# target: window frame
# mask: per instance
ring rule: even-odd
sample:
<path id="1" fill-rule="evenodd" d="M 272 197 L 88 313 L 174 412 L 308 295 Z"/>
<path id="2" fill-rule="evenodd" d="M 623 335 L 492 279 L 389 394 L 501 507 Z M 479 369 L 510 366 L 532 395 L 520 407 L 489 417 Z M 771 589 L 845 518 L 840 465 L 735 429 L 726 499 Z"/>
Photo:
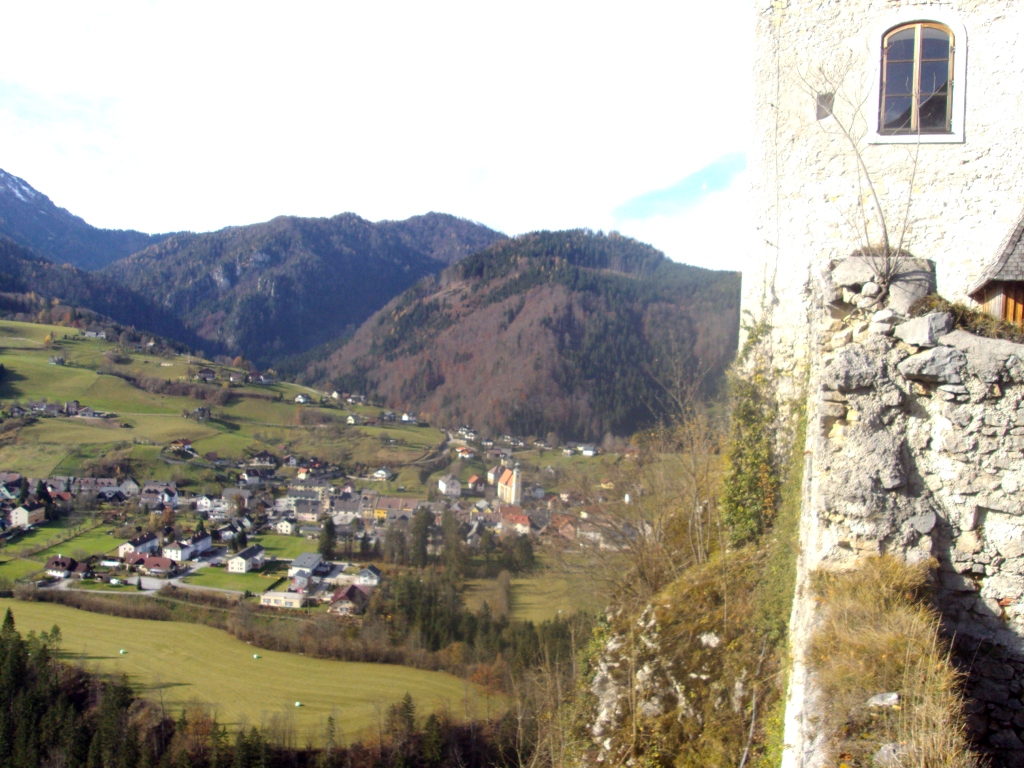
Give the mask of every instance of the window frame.
<path id="1" fill-rule="evenodd" d="M 868 141 L 872 144 L 919 144 L 961 143 L 965 141 L 966 68 L 968 55 L 968 40 L 966 30 L 961 22 L 949 12 L 937 9 L 929 9 L 927 15 L 915 15 L 912 8 L 908 8 L 876 25 L 870 37 L 870 53 L 873 70 L 871 97 L 865 106 L 869 106 L 868 122 L 869 132 Z M 949 131 L 928 133 L 896 133 L 884 132 L 881 127 L 883 91 L 884 43 L 887 37 L 903 28 L 915 25 L 928 25 L 942 27 L 952 36 L 952 90 L 949 98 Z M 918 51 L 916 58 L 921 58 Z"/>
<path id="2" fill-rule="evenodd" d="M 879 90 L 879 130 L 887 135 L 951 134 L 952 114 L 952 94 L 955 83 L 953 75 L 956 58 L 956 41 L 952 31 L 944 25 L 928 21 L 919 21 L 902 25 L 889 30 L 883 37 L 881 70 L 882 74 L 882 86 Z M 922 71 L 927 60 L 945 64 L 946 76 L 946 87 L 942 114 L 944 118 L 941 130 L 922 130 Z M 886 110 L 886 99 L 897 96 L 910 97 L 910 125 L 917 124 L 916 130 L 912 127 L 908 129 L 888 129 L 882 127 Z M 948 38 L 949 44 L 945 58 L 926 60 L 924 54 L 924 29 L 936 30 Z M 911 88 L 909 93 L 891 93 L 887 73 L 891 64 L 911 64 Z M 911 60 L 897 59 L 890 63 L 889 50 L 892 44 L 886 43 L 897 35 L 913 31 L 913 51 Z M 934 97 L 941 92 L 935 91 L 929 94 Z"/>

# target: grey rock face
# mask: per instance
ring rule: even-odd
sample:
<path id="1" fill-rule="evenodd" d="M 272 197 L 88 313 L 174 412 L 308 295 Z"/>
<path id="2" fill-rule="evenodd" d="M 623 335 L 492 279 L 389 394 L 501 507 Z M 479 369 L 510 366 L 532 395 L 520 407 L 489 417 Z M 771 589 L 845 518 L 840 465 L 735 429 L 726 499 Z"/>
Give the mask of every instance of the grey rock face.
<path id="1" fill-rule="evenodd" d="M 842 260 L 835 265 L 832 272 L 832 280 L 835 285 L 843 287 L 860 286 L 875 282 L 877 272 L 866 258 L 857 256 L 853 256 Z"/>
<path id="2" fill-rule="evenodd" d="M 949 333 L 952 326 L 952 315 L 947 312 L 940 312 L 926 315 L 901 324 L 895 327 L 894 335 L 908 344 L 921 347 L 932 347 L 937 345 L 939 338 Z"/>
<path id="3" fill-rule="evenodd" d="M 916 301 L 924 298 L 935 291 L 935 281 L 934 266 L 929 262 L 922 260 L 905 259 L 898 267 L 899 271 L 892 280 L 889 288 L 888 307 L 905 316 Z"/>
<path id="4" fill-rule="evenodd" d="M 824 387 L 834 390 L 847 391 L 865 388 L 873 385 L 880 373 L 877 361 L 873 359 L 862 349 L 856 346 L 849 346 L 842 349 L 828 365 L 821 376 Z"/>
<path id="5" fill-rule="evenodd" d="M 961 372 L 965 366 L 967 359 L 963 352 L 949 347 L 936 347 L 919 354 L 911 356 L 898 365 L 898 369 L 907 379 L 932 383 L 945 384 L 962 384 L 963 380 Z"/>
<path id="6" fill-rule="evenodd" d="M 994 383 L 1000 381 L 1003 370 L 1013 367 L 1014 362 L 1024 362 L 1024 345 L 1004 340 L 980 337 L 961 330 L 956 330 L 939 338 L 939 343 L 952 347 L 966 354 L 970 372 L 989 383 Z"/>

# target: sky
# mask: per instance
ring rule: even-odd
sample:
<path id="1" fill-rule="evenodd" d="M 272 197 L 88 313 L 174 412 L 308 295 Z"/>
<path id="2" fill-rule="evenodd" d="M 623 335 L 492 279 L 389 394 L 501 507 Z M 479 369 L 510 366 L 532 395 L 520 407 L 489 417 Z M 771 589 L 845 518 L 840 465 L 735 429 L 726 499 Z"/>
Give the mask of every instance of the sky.
<path id="1" fill-rule="evenodd" d="M 539 229 L 615 230 L 652 244 L 677 261 L 717 268 L 740 268 L 737 238 L 723 238 L 746 203 L 744 155 L 748 139 L 751 83 L 752 0 L 632 2 L 405 2 L 98 2 L 5 3 L 0 9 L 5 38 L 0 50 L 0 166 L 95 226 L 156 232 L 210 230 L 262 221 L 281 215 L 328 216 L 350 211 L 372 220 L 398 219 L 435 210 L 471 219 L 512 235 Z"/>

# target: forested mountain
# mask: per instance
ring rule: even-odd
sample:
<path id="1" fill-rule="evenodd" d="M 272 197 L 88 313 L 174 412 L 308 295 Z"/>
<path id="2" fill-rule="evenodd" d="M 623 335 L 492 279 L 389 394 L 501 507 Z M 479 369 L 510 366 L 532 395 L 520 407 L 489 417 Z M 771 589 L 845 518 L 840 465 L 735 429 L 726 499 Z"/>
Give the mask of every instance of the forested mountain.
<path id="1" fill-rule="evenodd" d="M 157 302 L 212 347 L 217 347 L 263 363 L 305 351 L 353 331 L 374 312 L 423 277 L 439 272 L 443 267 L 504 237 L 498 232 L 456 217 L 433 213 L 403 221 L 373 223 L 350 213 L 328 218 L 279 217 L 265 223 L 230 228 L 207 234 L 178 233 L 106 268 L 102 274 Z"/>
<path id="2" fill-rule="evenodd" d="M 58 299 L 65 304 L 89 309 L 121 323 L 176 340 L 194 347 L 201 341 L 179 322 L 176 317 L 148 299 L 93 272 L 87 272 L 66 264 L 58 266 L 5 237 L 0 236 L 0 311 L 23 311 L 25 294 L 29 298 L 42 297 L 49 300 Z"/>
<path id="3" fill-rule="evenodd" d="M 554 431 L 563 439 L 599 439 L 608 432 L 623 436 L 656 419 L 661 414 L 667 388 L 686 383 L 705 372 L 707 382 L 715 382 L 735 349 L 738 336 L 740 281 L 739 273 L 711 271 L 672 262 L 654 248 L 625 237 L 575 230 L 563 232 L 538 232 L 497 243 L 420 282 L 368 320 L 345 346 L 307 368 L 305 380 L 381 395 L 393 407 L 417 412 L 441 424 L 470 423 L 479 428 L 542 436 Z"/>
<path id="4" fill-rule="evenodd" d="M 80 218 L 57 206 L 45 195 L 36 190 L 24 180 L 0 170 L 0 234 L 59 264 L 67 263 L 83 269 L 97 269 L 164 239 L 167 235 L 150 235 L 131 230 L 110 230 L 93 227 Z"/>

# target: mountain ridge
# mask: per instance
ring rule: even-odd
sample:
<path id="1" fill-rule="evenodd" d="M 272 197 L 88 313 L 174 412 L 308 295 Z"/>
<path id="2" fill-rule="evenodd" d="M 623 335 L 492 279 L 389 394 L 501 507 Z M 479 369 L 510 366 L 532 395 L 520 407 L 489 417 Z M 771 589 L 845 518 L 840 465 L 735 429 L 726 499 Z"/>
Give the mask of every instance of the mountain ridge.
<path id="1" fill-rule="evenodd" d="M 353 330 L 375 311 L 418 280 L 505 236 L 478 224 L 446 214 L 433 213 L 401 221 L 371 222 L 349 212 L 328 218 L 278 217 L 264 223 L 226 228 L 212 233 L 179 233 L 106 267 L 101 273 L 175 312 L 186 326 L 206 341 L 263 363 L 305 351 Z"/>
<path id="2" fill-rule="evenodd" d="M 711 388 L 734 351 L 738 337 L 739 275 L 676 264 L 652 247 L 614 233 L 606 236 L 581 229 L 559 232 L 537 232 L 499 242 L 416 284 L 366 321 L 344 346 L 307 366 L 303 381 L 378 394 L 392 407 L 414 411 L 439 424 L 454 426 L 466 422 L 493 432 L 542 435 L 553 432 L 561 438 L 600 440 L 606 433 L 624 435 L 659 419 L 666 387 L 695 385 L 704 374 Z M 690 369 L 681 373 L 672 360 L 688 361 Z"/>
<path id="3" fill-rule="evenodd" d="M 166 234 L 151 235 L 133 230 L 114 230 L 94 227 L 81 218 L 58 206 L 23 179 L 0 169 L 0 233 L 17 243 L 58 264 L 67 263 L 80 269 L 95 270 L 166 238 Z"/>

